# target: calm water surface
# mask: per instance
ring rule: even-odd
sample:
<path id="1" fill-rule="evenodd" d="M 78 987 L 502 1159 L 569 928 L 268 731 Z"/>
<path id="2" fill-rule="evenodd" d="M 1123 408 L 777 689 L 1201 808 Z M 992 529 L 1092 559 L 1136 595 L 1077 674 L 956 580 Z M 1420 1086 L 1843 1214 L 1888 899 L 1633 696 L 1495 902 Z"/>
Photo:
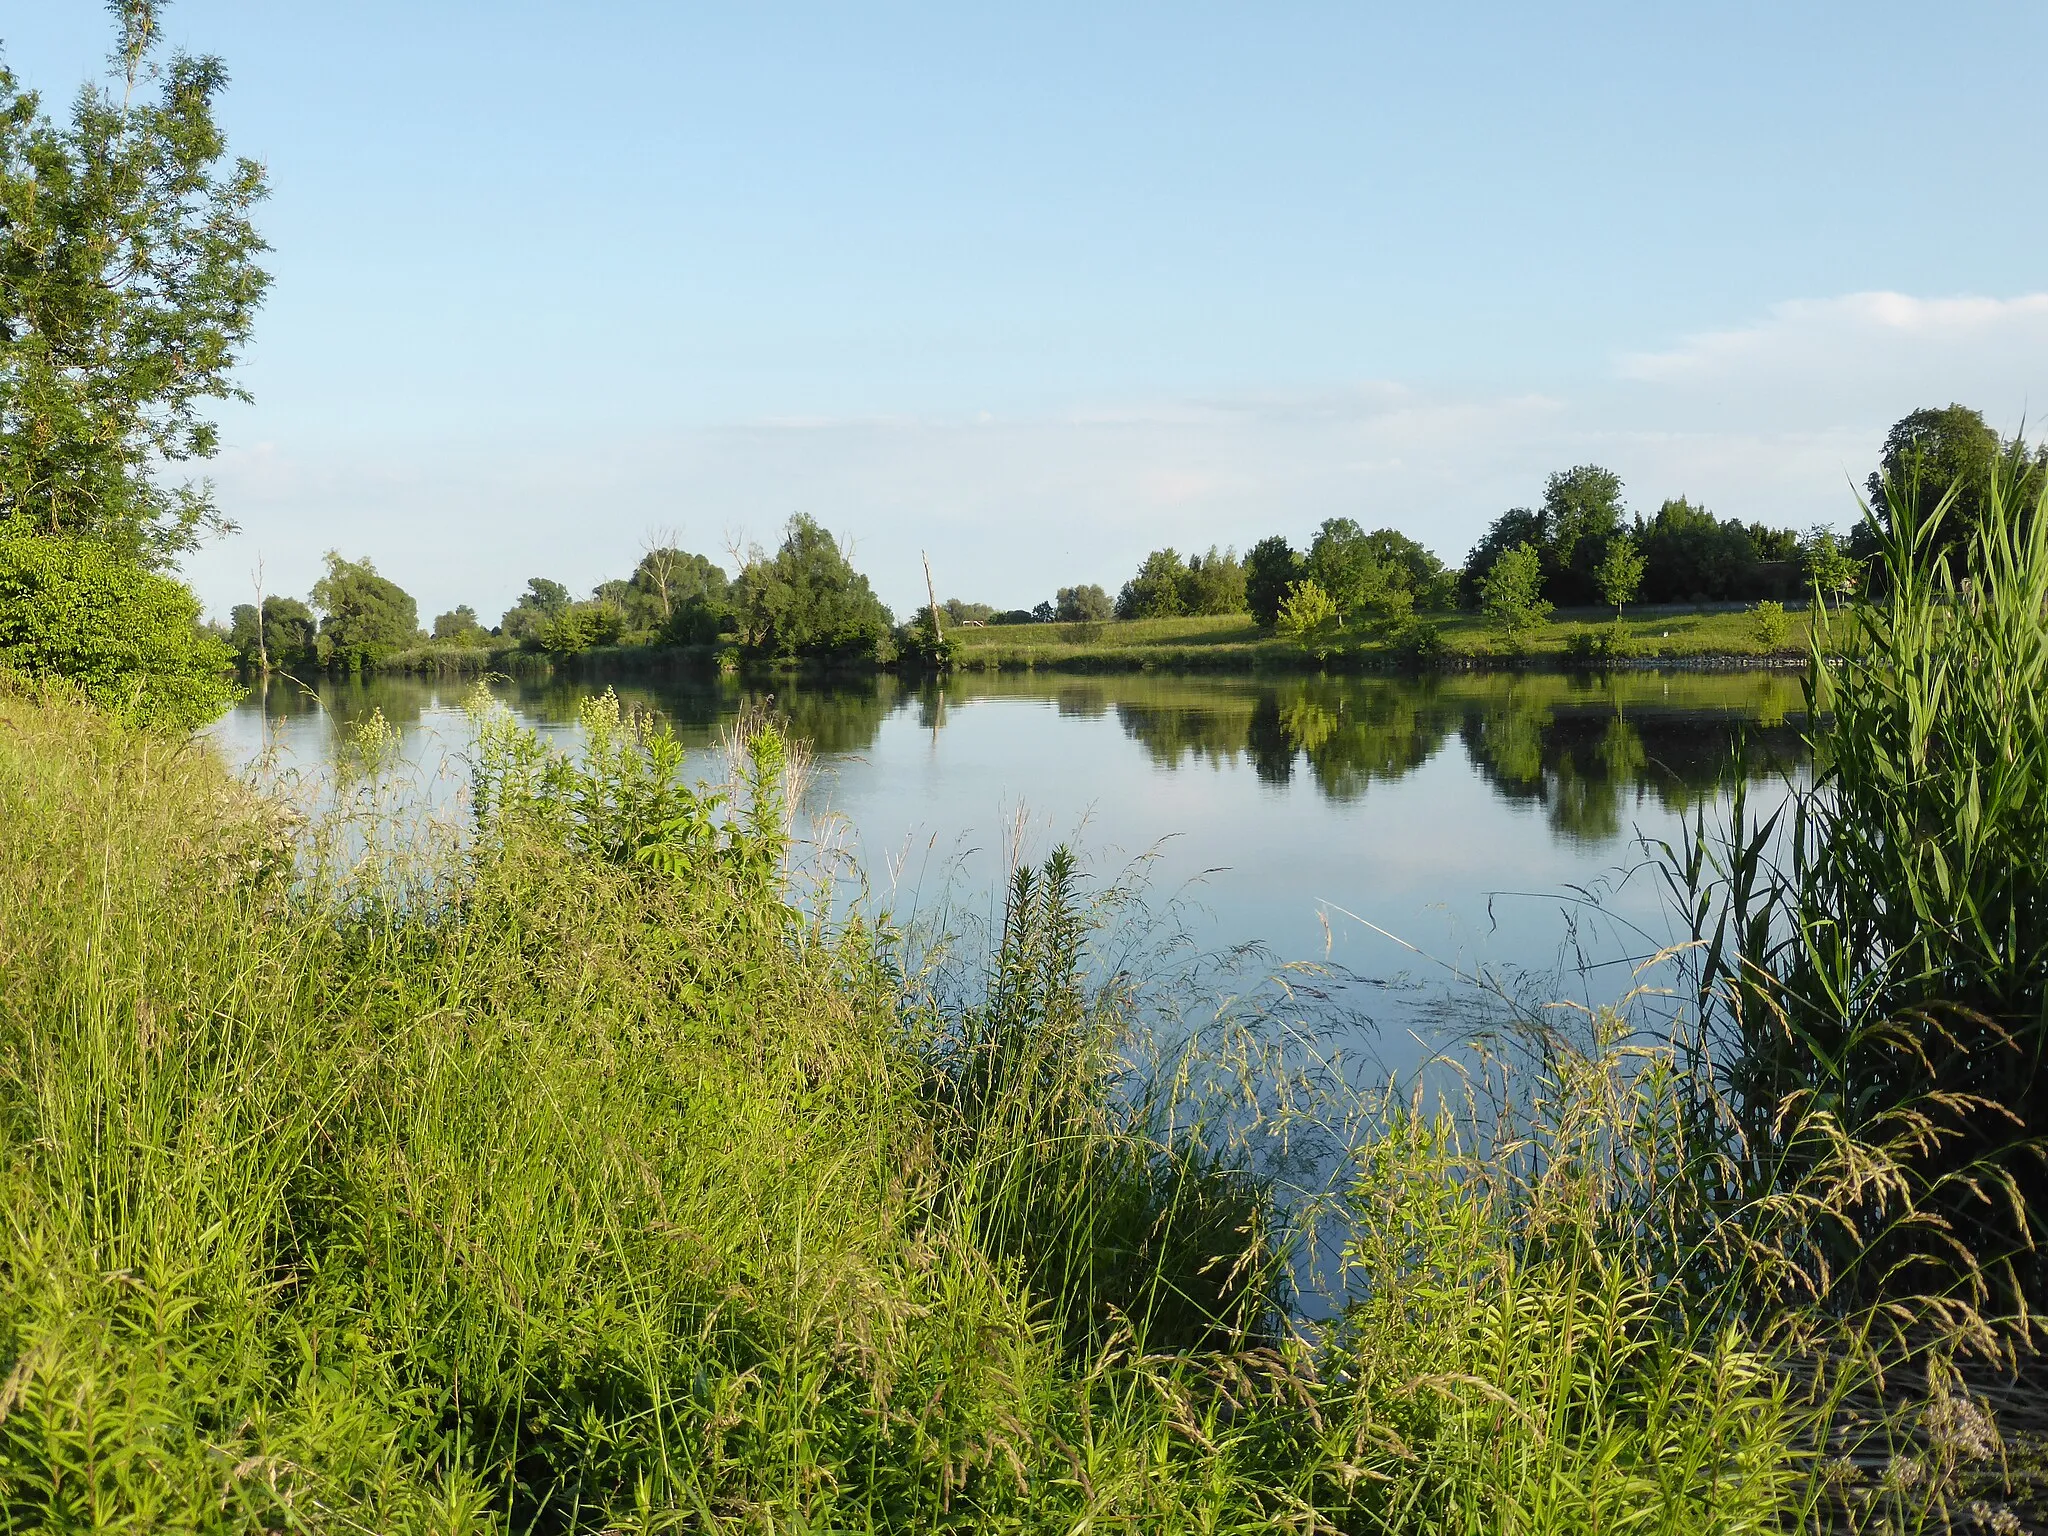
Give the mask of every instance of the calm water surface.
<path id="1" fill-rule="evenodd" d="M 1340 1003 L 1375 1022 L 1390 1064 L 1414 1056 L 1401 1042 L 1472 999 L 1454 972 L 1533 997 L 1604 1001 L 1629 988 L 1629 963 L 1675 937 L 1665 892 L 1643 842 L 1681 837 L 1685 818 L 1726 802 L 1737 740 L 1745 741 L 1753 795 L 1768 801 L 1805 772 L 1797 678 L 1781 673 L 1627 673 L 1600 680 L 1552 675 L 1282 680 L 1040 676 L 971 677 L 919 687 L 888 678 L 828 686 L 776 681 L 772 703 L 814 747 L 820 768 L 807 799 L 812 813 L 838 817 L 871 891 L 899 912 L 930 911 L 944 900 L 987 911 L 1020 822 L 1030 854 L 1070 841 L 1105 880 L 1144 858 L 1152 907 L 1169 909 L 1201 950 L 1263 945 L 1259 971 L 1292 960 L 1326 965 Z M 384 679 L 307 694 L 274 686 L 212 728 L 230 757 L 319 770 L 344 723 L 377 709 L 402 732 L 407 791 L 458 810 L 469 734 L 462 703 L 470 684 Z M 759 688 L 710 679 L 617 687 L 623 701 L 667 715 L 713 776 L 718 731 Z M 597 685 L 504 683 L 495 691 L 525 722 L 574 746 L 576 703 Z"/>

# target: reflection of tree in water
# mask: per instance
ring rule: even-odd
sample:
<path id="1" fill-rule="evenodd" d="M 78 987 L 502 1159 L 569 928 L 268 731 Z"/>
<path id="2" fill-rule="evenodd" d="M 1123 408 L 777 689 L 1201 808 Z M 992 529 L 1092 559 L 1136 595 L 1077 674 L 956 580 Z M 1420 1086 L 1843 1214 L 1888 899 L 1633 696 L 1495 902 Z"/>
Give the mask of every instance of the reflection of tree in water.
<path id="1" fill-rule="evenodd" d="M 1324 681 L 1302 684 L 1280 696 L 1279 716 L 1283 731 L 1296 721 L 1293 737 L 1322 793 L 1334 801 L 1350 801 L 1363 796 L 1372 783 L 1399 781 L 1434 756 L 1449 734 L 1450 722 L 1438 704 L 1432 680 L 1340 684 Z"/>
<path id="2" fill-rule="evenodd" d="M 1249 714 L 1242 699 L 1231 696 L 1216 706 L 1116 701 L 1117 719 L 1128 736 L 1139 743 L 1157 766 L 1176 767 L 1186 757 L 1202 759 L 1214 766 L 1230 763 L 1245 749 Z"/>
<path id="3" fill-rule="evenodd" d="M 1787 699 L 1797 700 L 1781 679 L 1633 679 L 1595 684 L 1540 674 L 1456 679 L 1306 679 L 1229 693 L 1170 695 L 1154 688 L 1139 702 L 1105 690 L 1123 727 L 1157 765 L 1172 766 L 1192 757 L 1218 763 L 1243 755 L 1262 782 L 1286 785 L 1304 762 L 1322 795 L 1337 802 L 1360 799 L 1374 783 L 1397 782 L 1431 759 L 1455 731 L 1479 774 L 1506 800 L 1540 806 L 1558 834 L 1583 842 L 1608 842 L 1629 833 L 1632 806 L 1653 799 L 1669 812 L 1687 810 L 1720 790 L 1740 740 L 1753 778 L 1779 774 L 1804 759 L 1798 729 L 1787 722 Z M 1063 712 L 1082 713 L 1081 701 L 1061 699 Z"/>
<path id="4" fill-rule="evenodd" d="M 1615 709 L 1561 707 L 1512 691 L 1468 710 L 1458 731 L 1472 764 L 1500 796 L 1511 801 L 1543 804 L 1549 824 L 1561 835 L 1583 842 L 1608 842 L 1626 833 L 1625 810 L 1653 797 L 1667 813 L 1687 810 L 1720 792 L 1740 741 L 1745 747 L 1747 773 L 1753 779 L 1780 773 L 1801 758 L 1800 738 L 1779 709 L 1775 725 L 1718 712 L 1640 710 L 1632 716 Z"/>

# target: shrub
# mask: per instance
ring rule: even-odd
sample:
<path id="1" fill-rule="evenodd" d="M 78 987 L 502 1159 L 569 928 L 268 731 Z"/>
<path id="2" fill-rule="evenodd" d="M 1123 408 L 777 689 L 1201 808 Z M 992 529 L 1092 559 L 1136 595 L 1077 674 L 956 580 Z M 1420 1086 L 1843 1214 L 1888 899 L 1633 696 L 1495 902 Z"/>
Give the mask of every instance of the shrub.
<path id="1" fill-rule="evenodd" d="M 229 677 L 231 657 L 223 640 L 201 629 L 199 602 L 185 585 L 120 556 L 109 546 L 88 538 L 32 532 L 24 519 L 0 522 L 0 667 L 29 676 L 66 678 L 99 704 L 155 726 L 191 728 L 216 718 L 239 694 Z"/>
<path id="2" fill-rule="evenodd" d="M 1291 584 L 1280 606 L 1276 626 L 1279 633 L 1295 638 L 1305 640 L 1325 630 L 1336 622 L 1337 611 L 1329 595 L 1316 580 L 1304 578 Z"/>
<path id="3" fill-rule="evenodd" d="M 1776 651 L 1784 644 L 1789 632 L 1789 619 L 1782 604 L 1774 600 L 1763 600 L 1754 605 L 1751 611 L 1753 632 L 1759 644 L 1767 651 Z"/>

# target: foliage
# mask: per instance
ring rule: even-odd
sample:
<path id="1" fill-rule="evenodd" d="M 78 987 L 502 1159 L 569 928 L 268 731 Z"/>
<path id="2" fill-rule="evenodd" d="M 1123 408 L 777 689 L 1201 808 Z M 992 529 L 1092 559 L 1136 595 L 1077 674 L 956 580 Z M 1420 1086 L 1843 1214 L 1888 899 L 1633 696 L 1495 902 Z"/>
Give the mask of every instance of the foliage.
<path id="1" fill-rule="evenodd" d="M 548 578 L 533 577 L 514 605 L 501 617 L 500 630 L 506 639 L 514 641 L 536 640 L 542 627 L 568 609 L 573 599 L 565 586 Z"/>
<path id="2" fill-rule="evenodd" d="M 942 606 L 942 611 L 947 622 L 956 625 L 971 623 L 985 625 L 995 616 L 996 611 L 991 605 L 979 603 L 969 603 L 957 598 L 949 598 Z"/>
<path id="3" fill-rule="evenodd" d="M 289 672 L 309 672 L 320 665 L 318 620 L 306 604 L 291 597 L 266 596 L 262 603 L 260 632 L 258 608 L 253 604 L 236 605 L 231 611 L 228 643 L 240 666 L 246 669 L 259 667 L 266 656 L 271 669 Z"/>
<path id="4" fill-rule="evenodd" d="M 214 109 L 228 77 L 219 59 L 178 54 L 159 62 L 158 6 L 149 0 L 122 0 L 112 86 L 80 91 L 67 126 L 54 126 L 12 73 L 0 67 L 0 520 L 25 515 L 42 532 L 86 535 L 110 543 L 129 559 L 160 565 L 223 524 L 206 483 L 162 484 L 164 468 L 214 456 L 218 430 L 199 413 L 204 401 L 248 398 L 233 381 L 233 369 L 269 280 L 255 260 L 265 248 L 249 218 L 266 191 L 261 167 L 245 158 L 219 171 L 227 149 Z"/>
<path id="5" fill-rule="evenodd" d="M 1291 585 L 1281 604 L 1275 626 L 1279 633 L 1295 639 L 1305 640 L 1334 626 L 1338 619 L 1337 609 L 1329 595 L 1313 577 L 1305 577 Z"/>
<path id="6" fill-rule="evenodd" d="M 1303 570 L 1326 594 L 1347 627 L 1363 628 L 1378 624 L 1398 627 L 1413 610 L 1415 598 L 1407 565 L 1384 555 L 1386 532 L 1369 536 L 1351 519 L 1335 518 L 1324 521 L 1303 562 Z"/>
<path id="7" fill-rule="evenodd" d="M 435 617 L 431 635 L 435 641 L 474 645 L 488 644 L 489 635 L 482 627 L 474 608 L 464 604 Z"/>
<path id="8" fill-rule="evenodd" d="M 896 643 L 898 659 L 909 666 L 930 671 L 944 671 L 956 663 L 960 653 L 959 642 L 954 635 L 943 632 L 929 609 L 920 609 L 912 621 L 897 630 Z"/>
<path id="9" fill-rule="evenodd" d="M 1767 651 L 1776 651 L 1783 646 L 1789 633 L 1789 619 L 1782 604 L 1772 600 L 1763 600 L 1752 606 L 1751 613 L 1755 636 L 1759 644 Z"/>
<path id="10" fill-rule="evenodd" d="M 1125 621 L 1173 617 L 1183 613 L 1188 569 L 1176 550 L 1168 548 L 1151 552 L 1142 563 L 1136 575 L 1123 586 L 1115 602 L 1115 617 Z"/>
<path id="11" fill-rule="evenodd" d="M 1819 598 L 1831 604 L 1837 603 L 1854 592 L 1859 584 L 1862 572 L 1861 563 L 1842 546 L 1833 530 L 1823 525 L 1812 530 L 1803 547 L 1802 564 L 1810 589 Z"/>
<path id="12" fill-rule="evenodd" d="M 1481 607 L 1489 623 L 1508 644 L 1519 645 L 1527 634 L 1548 616 L 1552 605 L 1542 597 L 1543 577 L 1541 557 L 1534 545 L 1523 543 L 1503 552 L 1487 573 L 1481 587 Z"/>
<path id="13" fill-rule="evenodd" d="M 596 595 L 619 606 L 626 630 L 655 632 L 676 643 L 704 643 L 715 638 L 728 611 L 729 579 L 722 568 L 705 556 L 664 544 L 647 550 L 629 578 L 614 592 L 608 582 Z"/>
<path id="14" fill-rule="evenodd" d="M 64 678 L 98 704 L 154 726 L 190 729 L 214 719 L 238 696 L 228 678 L 229 652 L 220 638 L 201 630 L 199 602 L 181 582 L 143 567 L 99 539 L 48 533 L 22 517 L 0 521 L 0 669 L 33 678 Z"/>
<path id="15" fill-rule="evenodd" d="M 1923 510 L 1910 485 L 1894 486 L 1867 519 L 1886 580 L 1843 619 L 1818 612 L 1806 696 L 1819 774 L 1784 810 L 1751 823 L 1739 801 L 1726 837 L 1711 841 L 1702 822 L 1692 848 L 1672 866 L 1702 948 L 1700 997 L 1733 1037 L 1723 1054 L 1760 1160 L 1799 1155 L 1781 1133 L 1789 1109 L 1808 1102 L 1834 1106 L 1852 1136 L 1910 1122 L 1920 1138 L 1910 1165 L 1926 1223 L 1887 1223 L 1843 1233 L 1841 1259 L 1878 1291 L 1931 1269 L 1948 1273 L 1965 1297 L 1994 1282 L 2038 1308 L 2048 1286 L 2035 1237 L 2048 1200 L 2039 1152 L 2048 1131 L 2048 1090 L 2038 1068 L 2048 1037 L 2048 782 L 2048 496 L 2016 505 L 2002 476 L 1989 483 L 1965 557 L 1972 585 L 1963 589 L 1942 524 L 1959 496 Z"/>
<path id="16" fill-rule="evenodd" d="M 1604 600 L 1614 606 L 1618 620 L 1626 603 L 1632 601 L 1641 585 L 1646 565 L 1646 558 L 1629 535 L 1617 534 L 1608 541 L 1606 550 L 1594 573 L 1595 581 Z"/>
<path id="17" fill-rule="evenodd" d="M 1260 540 L 1250 548 L 1244 563 L 1247 607 L 1261 627 L 1272 628 L 1277 624 L 1279 612 L 1288 590 L 1301 577 L 1301 559 L 1283 536 L 1274 535 Z"/>
<path id="18" fill-rule="evenodd" d="M 878 659 L 893 626 L 892 617 L 833 536 L 807 515 L 791 517 L 782 544 L 772 558 L 756 551 L 732 587 L 731 599 L 742 648 L 753 656 L 781 660 L 872 661 Z"/>
<path id="19" fill-rule="evenodd" d="M 616 645 L 624 634 L 625 614 L 617 604 L 600 599 L 570 605 L 539 625 L 533 636 L 543 650 L 558 654 L 573 654 L 592 647 Z"/>
<path id="20" fill-rule="evenodd" d="M 1978 410 L 1953 403 L 1944 409 L 1924 408 L 1909 413 L 1890 428 L 1866 487 L 1872 506 L 1891 498 L 1904 499 L 1924 522 L 1945 498 L 1951 505 L 1940 521 L 1942 547 L 1961 574 L 1975 546 L 1974 536 L 1987 511 L 1995 482 L 2007 505 L 2030 505 L 2048 480 L 2048 443 L 2030 453 L 2022 436 L 2003 441 Z M 1861 525 L 1852 536 L 1852 552 L 1861 560 L 1878 553 L 1882 543 Z"/>
<path id="21" fill-rule="evenodd" d="M 1245 570 L 1233 550 L 1219 551 L 1213 544 L 1205 555 L 1190 556 L 1182 582 L 1180 611 L 1193 615 L 1219 615 L 1245 612 L 1246 608 Z"/>
<path id="22" fill-rule="evenodd" d="M 1101 586 L 1092 584 L 1060 588 L 1057 592 L 1053 619 L 1065 623 L 1105 621 L 1115 616 L 1115 605 Z"/>
<path id="23" fill-rule="evenodd" d="M 1596 626 L 1574 626 L 1565 637 L 1563 654 L 1567 665 L 1584 670 L 1601 670 L 1630 654 L 1632 648 L 1619 622 L 1612 625 Z"/>
<path id="24" fill-rule="evenodd" d="M 351 672 L 375 666 L 390 655 L 416 644 L 419 634 L 416 601 L 400 587 L 377 573 L 368 558 L 351 563 L 330 550 L 325 557 L 325 572 L 312 590 L 313 606 L 322 612 L 320 640 L 330 665 Z"/>
<path id="25" fill-rule="evenodd" d="M 1757 594 L 1757 553 L 1752 531 L 1734 519 L 1723 520 L 1682 497 L 1665 500 L 1652 520 L 1637 519 L 1635 537 L 1647 562 L 1642 590 L 1643 600 L 1660 603 L 1736 600 Z"/>

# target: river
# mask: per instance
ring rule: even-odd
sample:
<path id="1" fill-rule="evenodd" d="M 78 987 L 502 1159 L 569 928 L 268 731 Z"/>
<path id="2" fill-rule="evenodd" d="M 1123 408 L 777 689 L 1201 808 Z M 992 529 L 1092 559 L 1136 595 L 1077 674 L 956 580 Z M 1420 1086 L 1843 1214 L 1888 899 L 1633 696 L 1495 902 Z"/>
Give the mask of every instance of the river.
<path id="1" fill-rule="evenodd" d="M 1244 987 L 1281 966 L 1369 1032 L 1390 1067 L 1414 1061 L 1414 1039 L 1486 1011 L 1489 996 L 1599 1003 L 1631 989 L 1634 964 L 1679 936 L 1652 849 L 1725 806 L 1741 742 L 1754 797 L 1769 802 L 1807 774 L 1798 678 L 1778 672 L 1626 672 L 1600 678 L 1545 673 L 1266 680 L 1146 676 L 970 675 L 922 686 L 886 676 L 826 685 L 785 678 L 754 686 L 713 678 L 617 685 L 623 703 L 660 711 L 692 748 L 697 772 L 715 775 L 718 734 L 747 700 L 766 697 L 816 753 L 805 809 L 834 829 L 871 900 L 906 919 L 947 909 L 987 917 L 1013 849 L 1038 858 L 1062 840 L 1080 851 L 1097 884 L 1139 878 L 1149 922 L 1126 919 L 1133 949 L 1168 967 L 1176 956 L 1239 954 L 1235 972 L 1211 985 Z M 385 678 L 304 689 L 274 684 L 211 728 L 231 760 L 318 773 L 345 723 L 377 710 L 402 734 L 397 774 L 409 793 L 460 816 L 469 684 Z M 499 683 L 493 689 L 526 723 L 573 746 L 577 703 L 597 685 Z"/>

